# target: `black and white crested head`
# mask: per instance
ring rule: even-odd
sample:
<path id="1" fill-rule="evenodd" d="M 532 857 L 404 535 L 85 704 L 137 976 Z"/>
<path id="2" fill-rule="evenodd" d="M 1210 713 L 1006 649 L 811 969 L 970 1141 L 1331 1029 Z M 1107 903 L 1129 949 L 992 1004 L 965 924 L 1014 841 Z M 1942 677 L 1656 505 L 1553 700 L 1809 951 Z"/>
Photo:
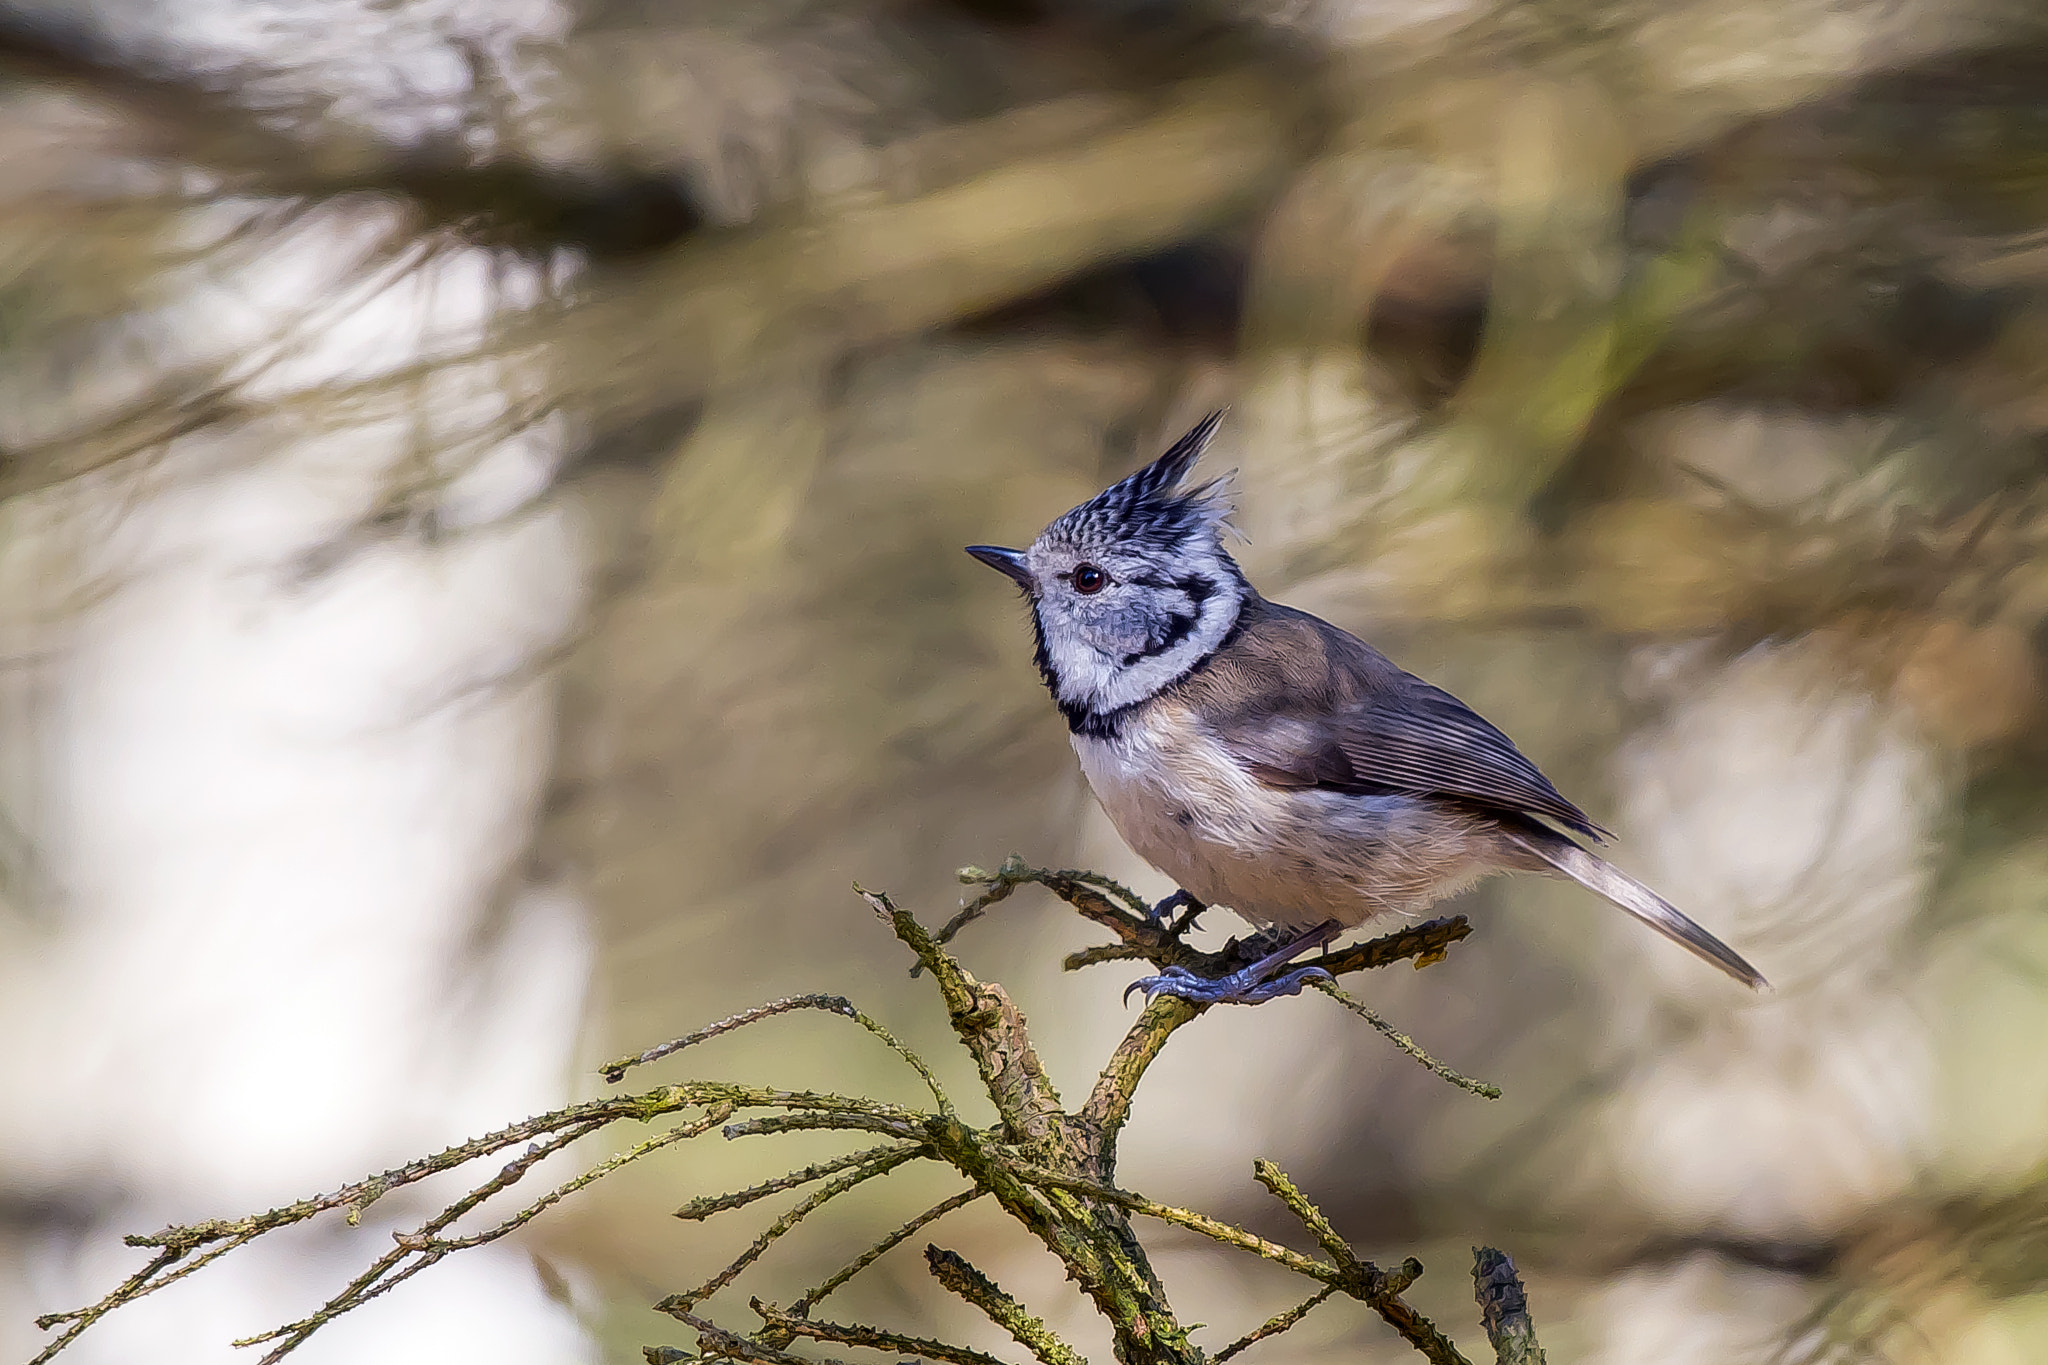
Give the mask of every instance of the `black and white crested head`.
<path id="1" fill-rule="evenodd" d="M 1224 414 L 1212 413 L 1154 462 L 1054 520 L 1024 552 L 972 546 L 968 552 L 1011 575 L 1030 597 L 1038 640 L 1037 663 L 1057 703 L 1077 732 L 1113 731 L 1117 712 L 1146 700 L 1193 669 L 1228 638 L 1252 589 L 1222 544 L 1231 511 L 1219 480 L 1186 487 L 1189 474 L 1214 435 Z"/>
<path id="2" fill-rule="evenodd" d="M 1185 489 L 1181 487 L 1210 443 L 1225 413 L 1212 412 L 1154 461 L 1058 518 L 1040 535 L 1039 545 L 1057 535 L 1074 544 L 1099 544 L 1107 541 L 1171 554 L 1191 540 L 1208 539 L 1219 542 L 1231 511 L 1221 480 L 1213 480 Z"/>

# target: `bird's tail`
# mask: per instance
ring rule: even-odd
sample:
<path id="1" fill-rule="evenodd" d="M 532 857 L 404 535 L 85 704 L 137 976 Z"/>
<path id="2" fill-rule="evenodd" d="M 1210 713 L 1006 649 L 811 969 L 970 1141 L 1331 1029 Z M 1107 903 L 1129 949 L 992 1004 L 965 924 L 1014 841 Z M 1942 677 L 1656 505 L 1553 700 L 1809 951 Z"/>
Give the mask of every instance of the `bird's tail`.
<path id="1" fill-rule="evenodd" d="M 1767 988 L 1767 980 L 1741 956 L 1643 884 L 1573 842 L 1547 830 L 1514 831 L 1510 837 L 1542 863 L 1591 890 L 1752 989 Z"/>

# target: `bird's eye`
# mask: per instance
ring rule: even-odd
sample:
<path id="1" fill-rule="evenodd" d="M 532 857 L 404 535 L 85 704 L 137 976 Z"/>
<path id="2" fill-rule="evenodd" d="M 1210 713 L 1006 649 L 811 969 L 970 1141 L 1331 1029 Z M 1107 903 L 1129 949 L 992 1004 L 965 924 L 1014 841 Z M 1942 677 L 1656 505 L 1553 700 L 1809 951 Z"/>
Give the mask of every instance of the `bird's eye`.
<path id="1" fill-rule="evenodd" d="M 1092 595 L 1102 590 L 1109 583 L 1109 577 L 1105 571 L 1093 564 L 1083 563 L 1076 566 L 1071 575 L 1072 585 L 1076 591 L 1084 595 Z"/>

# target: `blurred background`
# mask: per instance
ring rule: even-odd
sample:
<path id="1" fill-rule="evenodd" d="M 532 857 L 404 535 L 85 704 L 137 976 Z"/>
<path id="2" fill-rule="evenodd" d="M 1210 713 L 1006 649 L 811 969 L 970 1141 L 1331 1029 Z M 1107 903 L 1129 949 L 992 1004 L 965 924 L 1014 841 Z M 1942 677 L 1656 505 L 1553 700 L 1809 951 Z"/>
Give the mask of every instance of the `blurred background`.
<path id="1" fill-rule="evenodd" d="M 1492 717 L 1620 839 L 1618 858 L 1757 962 L 1779 989 L 1755 999 L 1572 888 L 1501 881 L 1456 903 L 1480 928 L 1443 966 L 1363 981 L 1365 997 L 1444 1061 L 1505 1087 L 1493 1105 L 1442 1085 L 1320 996 L 1212 1013 L 1179 1035 L 1141 1094 L 1119 1174 L 1128 1186 L 1289 1236 L 1249 1165 L 1275 1158 L 1366 1248 L 1431 1265 L 1412 1298 L 1470 1342 L 1469 1244 L 1513 1251 L 1556 1362 L 2048 1361 L 2048 263 L 2048 20 L 2020 0 L 57 0 L 0 7 L 0 1352 L 34 1354 L 33 1313 L 94 1300 L 140 1261 L 118 1234 L 271 1206 L 599 1089 L 593 1066 L 780 993 L 845 991 L 968 1083 L 931 996 L 847 887 L 856 878 L 942 920 L 962 863 L 1091 866 L 1163 895 L 1093 808 L 1035 672 L 1015 593 L 958 547 L 1021 542 L 1219 404 L 1233 408 L 1210 465 L 1237 468 L 1244 564 L 1267 594 L 1353 628 Z M 839 1150 L 795 1137 L 690 1148 L 614 1176 L 505 1245 L 461 1255 L 312 1341 L 306 1360 L 620 1362 L 689 1334 L 646 1306 L 716 1268 L 754 1229 L 669 1219 L 682 1199 Z M 77 1361 L 210 1361 L 333 1293 L 419 1204 L 251 1249 L 87 1334 Z M 1011 987 L 1070 1098 L 1126 1026 L 1127 964 L 1060 973 L 1088 926 L 1037 892 L 1018 895 L 961 940 L 968 966 Z M 692 1052 L 679 1071 L 895 1094 L 902 1075 L 860 1031 L 796 1016 Z M 1283 1276 L 1152 1230 L 1177 1309 L 1213 1348 L 1300 1295 Z M 763 1266 L 793 1294 L 950 1187 L 913 1169 L 832 1207 Z M 933 1228 L 1100 1359 L 1107 1341 L 1056 1271 L 978 1205 Z M 883 1261 L 837 1313 L 974 1335 L 910 1248 Z M 1272 1362 L 1410 1359 L 1362 1308 L 1333 1304 L 1258 1352 Z"/>

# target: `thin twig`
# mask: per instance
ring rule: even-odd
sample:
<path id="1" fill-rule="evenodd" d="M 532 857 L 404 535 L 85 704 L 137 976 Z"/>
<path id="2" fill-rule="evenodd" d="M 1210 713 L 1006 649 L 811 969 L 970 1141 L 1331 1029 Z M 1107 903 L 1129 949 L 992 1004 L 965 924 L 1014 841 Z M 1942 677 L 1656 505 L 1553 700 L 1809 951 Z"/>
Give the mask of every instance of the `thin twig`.
<path id="1" fill-rule="evenodd" d="M 654 1062 L 692 1046 L 763 1020 L 794 1011 L 810 1009 L 824 1010 L 850 1017 L 856 1012 L 855 1007 L 843 997 L 829 994 L 810 994 L 780 999 L 744 1010 L 665 1043 L 653 1047 L 633 1056 L 615 1059 L 599 1069 L 606 1082 L 618 1083 L 629 1068 Z"/>
<path id="2" fill-rule="evenodd" d="M 956 877 L 964 884 L 980 884 L 986 887 L 981 895 L 966 904 L 933 936 L 938 944 L 945 945 L 968 924 L 981 917 L 992 905 L 1008 898 L 1018 887 L 1033 884 L 1047 885 L 1058 892 L 1063 885 L 1085 885 L 1105 891 L 1120 900 L 1138 918 L 1150 920 L 1150 903 L 1133 890 L 1102 874 L 1075 870 L 1053 871 L 1033 868 L 1024 863 L 1020 855 L 1013 854 L 993 873 L 977 867 L 962 867 Z"/>
<path id="3" fill-rule="evenodd" d="M 279 1344 L 263 1357 L 263 1365 L 270 1365 L 301 1345 L 313 1332 L 344 1313 L 386 1293 L 456 1249 L 437 1235 L 465 1214 L 523 1178 L 534 1165 L 595 1129 L 571 1128 L 545 1142 L 534 1144 L 490 1178 L 436 1215 L 414 1233 L 393 1233 L 394 1246 L 308 1317 L 235 1342 L 240 1347 L 275 1341 Z"/>
<path id="4" fill-rule="evenodd" d="M 895 1229 L 827 1279 L 795 1301 L 789 1311 L 798 1316 L 805 1316 L 811 1308 L 856 1276 L 893 1248 L 937 1220 L 985 1195 L 987 1191 L 977 1187 L 963 1191 L 932 1207 Z"/>
<path id="5" fill-rule="evenodd" d="M 922 1148 L 908 1147 L 890 1152 L 839 1176 L 779 1216 L 737 1257 L 710 1279 L 692 1290 L 669 1296 L 656 1305 L 657 1310 L 671 1313 L 689 1309 L 730 1283 L 778 1240 L 824 1204 L 870 1180 L 886 1174 L 920 1155 Z"/>
<path id="6" fill-rule="evenodd" d="M 722 1135 L 729 1140 L 762 1135 L 801 1131 L 864 1132 L 885 1134 L 910 1139 L 915 1134 L 915 1122 L 833 1111 L 768 1115 L 725 1125 Z"/>
<path id="7" fill-rule="evenodd" d="M 679 1125 L 620 1152 L 561 1184 L 500 1223 L 481 1232 L 447 1240 L 450 1250 L 473 1246 L 497 1239 L 522 1226 L 562 1199 L 630 1163 L 665 1147 L 697 1137 L 723 1121 L 731 1112 L 730 1105 L 711 1111 L 699 1122 Z"/>
<path id="8" fill-rule="evenodd" d="M 927 1063 L 880 1024 L 858 1009 L 850 1000 L 836 995 L 818 993 L 790 997 L 740 1012 L 684 1036 L 632 1056 L 614 1060 L 600 1069 L 605 1081 L 618 1084 L 630 1068 L 652 1062 L 718 1036 L 782 1014 L 811 1008 L 850 1018 L 877 1037 L 916 1071 L 932 1094 L 941 1112 L 952 1112 L 952 1105 Z"/>
<path id="9" fill-rule="evenodd" d="M 1470 1093 L 1489 1099 L 1501 1099 L 1502 1091 L 1494 1085 L 1468 1077 L 1433 1058 L 1408 1036 L 1396 1029 L 1369 1007 L 1348 994 L 1332 982 L 1319 980 L 1309 983 L 1364 1019 L 1404 1053 L 1444 1080 Z"/>
<path id="10" fill-rule="evenodd" d="M 1350 1246 L 1336 1231 L 1328 1219 L 1275 1163 L 1262 1158 L 1254 1162 L 1254 1177 L 1293 1212 L 1336 1265 L 1347 1270 L 1356 1270 L 1363 1265 Z"/>
<path id="11" fill-rule="evenodd" d="M 741 1190 L 695 1198 L 676 1210 L 673 1216 L 688 1221 L 699 1221 L 718 1213 L 740 1208 L 766 1197 L 813 1182 L 854 1166 L 859 1166 L 890 1154 L 907 1150 L 904 1144 L 885 1144 L 805 1167 L 799 1170 Z"/>
<path id="12" fill-rule="evenodd" d="M 1046 1365 L 1088 1365 L 1084 1358 L 1072 1347 L 1058 1338 L 1041 1320 L 979 1270 L 956 1253 L 927 1244 L 926 1257 L 930 1270 L 943 1286 L 974 1305 Z"/>
<path id="13" fill-rule="evenodd" d="M 1112 929 L 1129 942 L 1147 935 L 1162 936 L 1160 927 L 1152 921 L 1150 903 L 1131 889 L 1101 874 L 1076 870 L 1049 870 L 1030 867 L 1013 853 L 994 874 L 975 867 L 962 868 L 958 875 L 961 882 L 986 884 L 987 889 L 973 901 L 968 903 L 935 935 L 935 942 L 943 946 L 968 924 L 982 916 L 990 906 L 1009 897 L 1020 886 L 1038 884 L 1046 887 L 1082 914 Z"/>
<path id="14" fill-rule="evenodd" d="M 850 1365 L 850 1363 L 829 1358 L 816 1359 L 799 1356 L 727 1330 L 708 1320 L 687 1311 L 675 1310 L 672 1314 L 698 1333 L 700 1350 L 705 1358 L 728 1358 L 751 1362 L 755 1365 Z"/>
<path id="15" fill-rule="evenodd" d="M 101 1300 L 85 1309 L 44 1315 L 36 1319 L 36 1325 L 43 1330 L 68 1322 L 69 1326 L 55 1338 L 31 1361 L 31 1365 L 43 1365 L 72 1342 L 77 1336 L 114 1308 L 148 1292 L 152 1278 L 176 1262 L 184 1253 L 176 1248 L 165 1248 L 142 1268 Z"/>
<path id="16" fill-rule="evenodd" d="M 1218 1242 L 1245 1250 L 1302 1275 L 1327 1283 L 1341 1282 L 1345 1274 L 1339 1267 L 1321 1262 L 1230 1224 L 1185 1209 L 1159 1203 L 1149 1198 L 1066 1173 L 1020 1164 L 1012 1168 L 1013 1175 L 1028 1184 L 1053 1189 L 1065 1190 L 1108 1202 L 1142 1215 L 1189 1229 Z"/>
<path id="17" fill-rule="evenodd" d="M 1148 950 L 1136 944 L 1117 943 L 1097 945 L 1070 953 L 1062 961 L 1062 970 L 1072 972 L 1090 966 L 1114 961 L 1147 960 Z"/>
<path id="18" fill-rule="evenodd" d="M 1399 1296 L 1422 1275 L 1423 1265 L 1411 1256 L 1390 1272 L 1358 1257 L 1325 1216 L 1275 1163 L 1261 1159 L 1254 1164 L 1255 1177 L 1294 1213 L 1342 1271 L 1340 1286 L 1347 1294 L 1367 1304 L 1428 1359 L 1441 1365 L 1470 1365 L 1453 1344 L 1430 1320 L 1417 1312 Z"/>
<path id="19" fill-rule="evenodd" d="M 1260 1341 L 1289 1330 L 1305 1318 L 1308 1313 L 1339 1291 L 1337 1285 L 1327 1285 L 1303 1302 L 1267 1320 L 1264 1324 L 1225 1346 L 1210 1358 L 1211 1365 L 1220 1365 Z"/>
<path id="20" fill-rule="evenodd" d="M 841 1324 L 814 1322 L 791 1315 L 757 1299 L 751 1305 L 767 1325 L 777 1333 L 924 1357 L 957 1365 L 1006 1365 L 1002 1361 L 981 1351 L 933 1339 L 910 1336 L 860 1324 Z"/>

